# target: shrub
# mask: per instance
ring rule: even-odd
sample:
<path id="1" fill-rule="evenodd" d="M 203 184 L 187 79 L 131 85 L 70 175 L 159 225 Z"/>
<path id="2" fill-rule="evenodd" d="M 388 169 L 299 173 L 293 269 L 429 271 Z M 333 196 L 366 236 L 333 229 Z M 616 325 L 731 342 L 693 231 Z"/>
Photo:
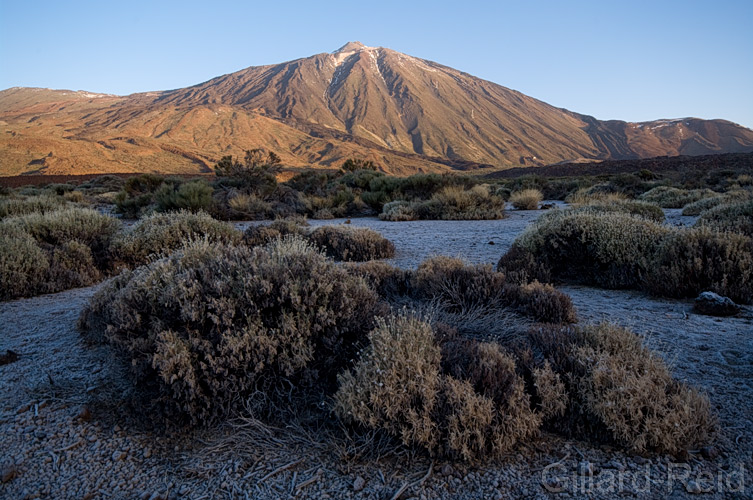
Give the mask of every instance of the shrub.
<path id="1" fill-rule="evenodd" d="M 607 213 L 616 212 L 639 216 L 655 222 L 662 222 L 666 219 L 663 210 L 657 205 L 642 201 L 615 200 L 611 201 L 595 201 L 589 202 L 574 210 L 580 210 L 586 212 L 594 212 Z"/>
<path id="2" fill-rule="evenodd" d="M 249 226 L 244 233 L 244 243 L 250 246 L 256 246 L 265 245 L 276 239 L 289 235 L 298 235 L 305 238 L 307 235 L 307 229 L 308 223 L 303 219 L 278 219 L 269 224 L 262 224 Z"/>
<path id="3" fill-rule="evenodd" d="M 282 387 L 287 378 L 296 389 L 317 381 L 330 383 L 352 353 L 352 346 L 373 323 L 373 316 L 379 312 L 377 297 L 362 280 L 349 275 L 300 238 L 290 237 L 263 247 L 250 248 L 200 240 L 192 242 L 169 256 L 118 276 L 95 295 L 80 317 L 79 326 L 90 340 L 110 343 L 131 360 L 135 382 L 145 392 L 146 402 L 162 409 L 168 417 L 194 424 L 209 423 L 225 416 L 239 405 L 256 388 Z M 284 385 L 286 394 L 291 385 Z"/>
<path id="4" fill-rule="evenodd" d="M 681 208 L 686 205 L 697 201 L 704 198 L 714 197 L 719 194 L 708 189 L 687 190 L 666 186 L 658 186 L 639 196 L 639 200 L 657 204 L 663 208 Z"/>
<path id="5" fill-rule="evenodd" d="M 209 211 L 212 205 L 213 200 L 212 198 L 213 188 L 207 184 L 205 180 L 197 180 L 179 184 L 164 184 L 155 192 L 155 200 L 158 210 L 162 212 L 180 210 L 187 210 L 192 212 L 205 211 Z"/>
<path id="6" fill-rule="evenodd" d="M 437 300 L 446 308 L 452 311 L 457 311 L 487 305 L 501 299 L 505 278 L 503 274 L 495 272 L 490 265 L 468 265 L 460 259 L 443 256 L 436 256 L 424 260 L 418 267 L 412 277 L 411 282 L 412 293 L 416 298 L 424 300 Z"/>
<path id="7" fill-rule="evenodd" d="M 49 259 L 43 250 L 39 247 L 34 239 L 20 228 L 3 224 L 2 231 L 3 235 L 0 239 L 0 300 L 7 300 L 15 298 L 34 295 L 42 291 L 44 284 L 44 280 L 49 269 Z"/>
<path id="8" fill-rule="evenodd" d="M 379 219 L 391 221 L 409 221 L 416 220 L 417 217 L 413 209 L 413 205 L 411 203 L 401 200 L 390 202 L 384 205 L 383 212 L 379 215 Z"/>
<path id="9" fill-rule="evenodd" d="M 59 196 L 49 195 L 39 195 L 22 198 L 8 198 L 0 200 L 0 218 L 37 213 L 43 214 L 49 212 L 58 210 L 66 204 L 65 198 Z"/>
<path id="10" fill-rule="evenodd" d="M 668 369 L 660 358 L 642 345 L 639 337 L 625 329 L 606 324 L 578 329 L 579 342 L 573 353 L 574 361 L 586 369 L 579 379 L 579 397 L 584 407 L 606 427 L 616 441 L 636 453 L 651 451 L 674 454 L 708 441 L 714 426 L 708 399 L 684 384 L 673 379 Z"/>
<path id="11" fill-rule="evenodd" d="M 576 319 L 576 313 L 570 297 L 566 294 L 556 289 L 551 285 L 535 282 L 519 285 L 506 285 L 504 292 L 507 303 L 517 308 L 519 312 L 540 322 L 558 323 L 574 323 Z"/>
<path id="12" fill-rule="evenodd" d="M 53 248 L 51 254 L 49 270 L 46 280 L 46 290 L 52 292 L 91 285 L 100 281 L 103 276 L 96 264 L 90 247 L 76 240 L 71 240 Z"/>
<path id="13" fill-rule="evenodd" d="M 194 213 L 184 211 L 154 214 L 140 219 L 130 230 L 119 235 L 113 243 L 113 252 L 120 261 L 133 265 L 138 265 L 146 263 L 151 255 L 158 255 L 170 252 L 180 247 L 188 240 L 204 238 L 212 242 L 238 243 L 242 235 L 228 223 L 217 221 L 204 212 Z"/>
<path id="14" fill-rule="evenodd" d="M 753 199 L 753 194 L 749 191 L 738 190 L 720 194 L 716 196 L 702 199 L 684 206 L 682 213 L 685 216 L 696 216 L 701 214 L 706 211 L 721 205 L 747 200 Z"/>
<path id="15" fill-rule="evenodd" d="M 263 200 L 252 194 L 237 194 L 228 200 L 228 206 L 233 210 L 237 212 L 245 218 L 256 220 L 268 218 L 272 215 L 272 209 L 271 204 Z"/>
<path id="16" fill-rule="evenodd" d="M 586 188 L 581 188 L 567 196 L 565 199 L 566 202 L 573 205 L 585 205 L 594 203 L 609 204 L 615 202 L 625 201 L 628 197 L 620 192 L 612 191 L 610 184 L 597 184 Z"/>
<path id="17" fill-rule="evenodd" d="M 537 210 L 539 204 L 543 199 L 543 194 L 538 189 L 525 189 L 525 190 L 513 192 L 510 197 L 509 201 L 516 209 L 523 210 Z"/>
<path id="18" fill-rule="evenodd" d="M 54 247 L 63 245 L 68 242 L 75 241 L 89 247 L 98 265 L 103 266 L 109 257 L 108 253 L 111 242 L 121 226 L 120 222 L 114 218 L 90 209 L 80 208 L 66 208 L 60 210 L 44 213 L 36 213 L 5 219 L 4 224 L 17 226 L 29 234 L 42 246 Z"/>
<path id="19" fill-rule="evenodd" d="M 706 211 L 701 215 L 696 223 L 697 226 L 708 226 L 719 231 L 728 231 L 743 234 L 753 238 L 753 199 L 742 201 L 730 202 L 719 205 Z"/>
<path id="20" fill-rule="evenodd" d="M 652 271 L 647 277 L 646 286 L 650 292 L 660 295 L 674 297 L 696 297 L 700 292 L 710 290 L 743 303 L 750 303 L 753 298 L 753 242 L 750 238 L 737 234 L 716 232 L 706 227 L 675 230 L 663 238 L 656 252 L 656 256 L 651 263 Z"/>
<path id="21" fill-rule="evenodd" d="M 670 230 L 649 220 L 620 213 L 605 213 L 564 210 L 547 214 L 541 217 L 517 238 L 511 251 L 499 261 L 498 270 L 505 273 L 513 272 L 526 274 L 529 279 L 542 279 L 541 274 L 548 274 L 552 277 L 565 277 L 596 284 L 609 288 L 628 288 L 637 286 L 647 274 L 656 248 L 661 238 Z"/>
<path id="22" fill-rule="evenodd" d="M 503 353 L 496 344 L 476 344 L 465 352 L 471 356 L 443 360 L 441 350 L 434 340 L 434 334 L 429 324 L 416 318 L 399 316 L 380 321 L 376 329 L 369 334 L 370 345 L 362 352 L 356 366 L 339 377 L 340 386 L 335 396 L 335 411 L 343 420 L 386 431 L 400 438 L 405 444 L 422 446 L 434 454 L 473 460 L 498 456 L 537 433 L 540 421 L 530 408 L 529 399 L 525 393 L 523 381 L 516 375 L 514 361 Z M 459 378 L 440 371 L 443 364 Z"/>
<path id="23" fill-rule="evenodd" d="M 395 248 L 392 243 L 377 232 L 367 228 L 359 228 L 342 225 L 340 226 L 321 226 L 310 233 L 309 238 L 314 244 L 322 248 L 327 255 L 337 260 L 348 261 L 364 261 L 394 257 Z"/>
<path id="24" fill-rule="evenodd" d="M 362 263 L 346 263 L 343 268 L 350 274 L 364 278 L 371 288 L 377 292 L 380 296 L 389 300 L 398 297 L 408 295 L 410 288 L 410 272 L 380 261 L 373 260 Z"/>

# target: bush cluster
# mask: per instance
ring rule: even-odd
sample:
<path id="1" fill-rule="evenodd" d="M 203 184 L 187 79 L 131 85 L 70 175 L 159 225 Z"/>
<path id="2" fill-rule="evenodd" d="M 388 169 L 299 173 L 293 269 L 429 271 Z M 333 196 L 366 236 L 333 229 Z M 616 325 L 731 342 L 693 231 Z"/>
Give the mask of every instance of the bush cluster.
<path id="1" fill-rule="evenodd" d="M 707 226 L 719 231 L 732 232 L 742 234 L 747 236 L 753 238 L 753 199 L 749 199 L 742 201 L 735 201 L 720 204 L 703 212 L 696 223 L 696 226 Z"/>
<path id="2" fill-rule="evenodd" d="M 241 239 L 241 233 L 225 222 L 217 221 L 204 212 L 194 213 L 187 211 L 178 212 L 158 213 L 143 217 L 129 230 L 120 234 L 113 242 L 113 254 L 120 263 L 131 266 L 145 264 L 153 255 L 159 256 L 179 248 L 188 240 L 203 238 L 213 242 L 238 243 Z"/>
<path id="3" fill-rule="evenodd" d="M 65 208 L 44 213 L 40 212 L 5 218 L 0 224 L 0 232 L 3 236 L 0 246 L 0 298 L 4 300 L 60 291 L 70 288 L 90 285 L 100 280 L 110 269 L 110 243 L 121 225 L 117 220 L 89 209 L 75 208 Z"/>
<path id="4" fill-rule="evenodd" d="M 749 237 L 702 228 L 670 228 L 640 217 L 619 213 L 600 213 L 576 209 L 553 212 L 543 216 L 517 239 L 510 250 L 499 261 L 498 270 L 521 281 L 537 279 L 546 283 L 556 278 L 586 282 L 609 288 L 643 288 L 655 294 L 676 297 L 692 297 L 705 290 L 711 290 L 748 304 L 753 298 L 753 244 Z"/>
<path id="5" fill-rule="evenodd" d="M 468 188 L 453 185 L 442 188 L 432 195 L 430 199 L 413 201 L 397 200 L 384 204 L 383 210 L 379 217 L 383 220 L 396 221 L 421 220 L 482 220 L 499 219 L 504 217 L 504 198 L 496 194 L 492 194 L 488 186 L 484 185 L 478 185 Z"/>
<path id="6" fill-rule="evenodd" d="M 24 197 L 6 197 L 0 200 L 0 219 L 7 217 L 14 216 L 25 215 L 35 213 L 45 213 L 58 210 L 64 207 L 67 200 L 61 196 L 46 194 Z"/>
<path id="7" fill-rule="evenodd" d="M 388 432 L 410 445 L 420 445 L 435 455 L 474 460 L 498 456 L 539 433 L 542 427 L 572 435 L 618 444 L 636 453 L 652 452 L 677 454 L 697 445 L 707 443 L 714 431 L 715 423 L 708 400 L 693 389 L 673 379 L 662 361 L 642 345 L 638 337 L 627 330 L 608 324 L 574 328 L 540 327 L 521 337 L 511 351 L 497 343 L 455 338 L 441 344 L 429 323 L 418 318 L 401 315 L 382 320 L 369 335 L 369 344 L 361 353 L 354 367 L 341 375 L 335 398 L 335 412 L 345 421 Z"/>
<path id="8" fill-rule="evenodd" d="M 638 196 L 638 199 L 644 201 L 656 204 L 663 208 L 682 208 L 686 205 L 703 199 L 717 196 L 717 193 L 709 189 L 699 189 L 689 190 L 668 186 L 658 186 Z"/>
<path id="9" fill-rule="evenodd" d="M 330 226 L 326 225 L 312 230 L 305 221 L 297 219 L 280 219 L 268 224 L 250 226 L 244 234 L 244 240 L 249 246 L 263 245 L 275 239 L 291 234 L 298 235 L 324 250 L 326 254 L 336 260 L 343 261 L 366 261 L 394 257 L 395 250 L 394 245 L 380 234 L 370 229 L 343 225 Z"/>
<path id="10" fill-rule="evenodd" d="M 319 378 L 334 377 L 348 357 L 348 351 L 370 327 L 379 308 L 377 297 L 362 280 L 349 275 L 299 237 L 289 237 L 262 247 L 251 248 L 201 240 L 191 242 L 169 256 L 132 271 L 124 272 L 99 291 L 82 314 L 79 324 L 88 339 L 114 345 L 131 360 L 136 383 L 147 391 L 147 400 L 170 416 L 192 424 L 208 423 L 225 416 L 256 388 L 282 383 L 284 378 L 295 380 L 294 385 L 304 386 Z"/>

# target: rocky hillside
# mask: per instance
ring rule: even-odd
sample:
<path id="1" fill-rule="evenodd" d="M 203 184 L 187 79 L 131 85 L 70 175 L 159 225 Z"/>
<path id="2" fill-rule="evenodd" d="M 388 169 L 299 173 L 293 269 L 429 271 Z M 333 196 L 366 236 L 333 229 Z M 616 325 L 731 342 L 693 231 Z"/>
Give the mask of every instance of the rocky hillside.
<path id="1" fill-rule="evenodd" d="M 252 67 L 185 89 L 120 96 L 42 89 L 14 88 L 0 92 L 0 175 L 31 173 L 64 174 L 100 172 L 155 171 L 179 173 L 208 171 L 219 157 L 259 146 L 276 151 L 288 166 L 336 166 L 350 156 L 372 160 L 393 174 L 540 165 L 562 162 L 753 151 L 753 131 L 727 121 L 689 118 L 640 123 L 600 120 L 552 106 L 518 92 L 453 69 L 384 48 L 372 48 L 353 41 L 336 51 L 275 65 Z"/>

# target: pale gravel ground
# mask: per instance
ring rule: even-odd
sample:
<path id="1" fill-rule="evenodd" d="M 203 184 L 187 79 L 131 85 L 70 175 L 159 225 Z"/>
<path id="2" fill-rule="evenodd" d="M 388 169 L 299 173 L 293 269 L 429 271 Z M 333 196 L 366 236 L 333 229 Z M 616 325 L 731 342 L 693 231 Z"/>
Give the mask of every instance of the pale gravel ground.
<path id="1" fill-rule="evenodd" d="M 84 345 L 75 327 L 77 316 L 97 286 L 0 304 L 0 354 L 8 348 L 19 353 L 20 361 L 0 367 L 0 467 L 16 463 L 17 477 L 0 485 L 0 498 L 366 498 L 389 499 L 406 483 L 402 498 L 680 498 L 691 496 L 681 482 L 666 480 L 673 466 L 670 457 L 639 458 L 580 442 L 549 436 L 494 464 L 476 467 L 436 461 L 428 478 L 421 482 L 432 462 L 426 458 L 405 453 L 376 461 L 339 456 L 338 448 L 306 440 L 285 429 L 264 437 L 264 444 L 246 446 L 242 457 L 209 454 L 205 443 L 215 443 L 226 434 L 221 429 L 193 435 L 177 434 L 157 435 L 140 425 L 126 405 L 129 384 L 123 382 L 126 368 L 115 361 L 107 348 Z M 561 288 L 572 296 L 582 321 L 608 320 L 623 324 L 646 336 L 647 342 L 670 362 L 676 375 L 706 390 L 718 412 L 722 432 L 717 444 L 722 456 L 710 462 L 692 453 L 690 476 L 701 486 L 713 486 L 713 491 L 700 498 L 753 498 L 753 315 L 749 306 L 741 317 L 722 319 L 693 315 L 690 301 L 656 299 L 635 291 L 612 291 L 572 286 Z M 510 218 L 500 221 L 462 222 L 384 222 L 373 219 L 353 219 L 351 224 L 371 226 L 392 240 L 398 249 L 394 264 L 410 268 L 431 254 L 459 255 L 474 263 L 495 264 L 521 230 L 542 212 L 510 212 Z M 542 481 L 546 466 L 561 461 L 548 477 L 565 492 L 548 494 Z M 740 467 L 744 467 L 745 491 L 729 494 L 725 479 L 739 485 Z M 585 460 L 595 465 L 594 477 L 578 475 L 578 463 Z M 675 212 L 668 214 L 671 224 L 691 222 Z M 77 418 L 83 405 L 91 409 L 91 420 Z M 364 479 L 363 490 L 354 491 L 354 481 Z M 342 221 L 311 221 L 312 225 Z"/>

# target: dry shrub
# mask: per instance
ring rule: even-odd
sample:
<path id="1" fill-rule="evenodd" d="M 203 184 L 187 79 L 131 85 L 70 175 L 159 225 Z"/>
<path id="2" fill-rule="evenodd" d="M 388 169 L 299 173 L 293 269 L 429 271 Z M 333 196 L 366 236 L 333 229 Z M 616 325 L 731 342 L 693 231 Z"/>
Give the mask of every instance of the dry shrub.
<path id="1" fill-rule="evenodd" d="M 622 200 L 615 200 L 613 201 L 594 201 L 585 204 L 578 209 L 587 212 L 593 212 L 606 213 L 615 212 L 628 214 L 642 217 L 649 220 L 660 223 L 666 219 L 663 211 L 658 205 L 644 201 Z"/>
<path id="2" fill-rule="evenodd" d="M 83 191 L 74 190 L 70 191 L 64 193 L 63 198 L 67 201 L 75 203 L 83 203 L 85 198 Z"/>
<path id="3" fill-rule="evenodd" d="M 753 199 L 741 201 L 724 203 L 716 206 L 706 211 L 701 215 L 696 223 L 697 226 L 708 226 L 719 231 L 726 231 L 743 234 L 753 238 Z"/>
<path id="4" fill-rule="evenodd" d="M 645 201 L 656 204 L 663 208 L 683 208 L 684 206 L 702 199 L 717 196 L 717 193 L 709 189 L 686 190 L 667 186 L 658 186 L 638 196 L 639 200 Z"/>
<path id="5" fill-rule="evenodd" d="M 265 245 L 276 239 L 291 235 L 297 235 L 305 238 L 307 235 L 307 229 L 308 223 L 303 219 L 278 219 L 269 224 L 265 224 L 253 225 L 246 229 L 243 238 L 245 243 L 250 246 L 256 246 Z"/>
<path id="6" fill-rule="evenodd" d="M 382 212 L 379 216 L 380 220 L 397 221 L 409 221 L 418 220 L 413 208 L 413 204 L 402 200 L 397 200 L 385 204 Z"/>
<path id="7" fill-rule="evenodd" d="M 506 302 L 517 309 L 521 313 L 540 322 L 557 323 L 574 323 L 576 319 L 576 313 L 571 298 L 566 294 L 547 284 L 543 284 L 536 281 L 520 285 L 506 285 L 504 291 Z"/>
<path id="8" fill-rule="evenodd" d="M 471 309 L 480 305 L 487 305 L 501 298 L 505 278 L 503 274 L 494 271 L 490 265 L 468 265 L 461 259 L 444 256 L 436 256 L 424 260 L 418 267 L 412 277 L 411 282 L 412 293 L 416 298 L 424 300 L 438 300 L 445 307 L 451 310 Z"/>
<path id="9" fill-rule="evenodd" d="M 509 201 L 517 210 L 537 210 L 539 203 L 544 199 L 543 193 L 537 189 L 524 189 L 524 190 L 513 192 L 510 197 Z"/>
<path id="10" fill-rule="evenodd" d="M 395 248 L 393 244 L 379 233 L 370 229 L 342 225 L 338 226 L 321 226 L 310 233 L 309 238 L 313 243 L 324 250 L 327 255 L 337 260 L 346 261 L 366 261 L 393 257 L 395 253 Z"/>
<path id="11" fill-rule="evenodd" d="M 613 438 L 633 452 L 640 453 L 651 451 L 674 454 L 706 442 L 710 437 L 714 424 L 708 399 L 684 384 L 675 380 L 662 360 L 642 345 L 640 338 L 628 330 L 608 324 L 595 325 L 579 329 L 580 346 L 574 350 L 575 361 L 586 368 L 586 373 L 578 382 L 578 395 L 589 412 L 601 421 L 611 433 Z"/>
<path id="12" fill-rule="evenodd" d="M 610 288 L 626 288 L 638 286 L 648 271 L 656 248 L 661 239 L 670 229 L 642 218 L 620 213 L 603 213 L 574 210 L 565 210 L 548 213 L 541 217 L 517 238 L 511 251 L 499 261 L 498 270 L 505 273 L 527 274 L 531 278 L 540 279 L 546 275 L 576 279 Z"/>
<path id="13" fill-rule="evenodd" d="M 45 252 L 38 246 L 35 239 L 18 227 L 2 227 L 2 237 L 0 237 L 0 300 L 7 300 L 15 298 L 34 295 L 42 291 L 49 268 L 49 259 Z"/>
<path id="14" fill-rule="evenodd" d="M 19 198 L 7 198 L 0 200 L 0 218 L 24 215 L 35 213 L 41 214 L 61 209 L 66 203 L 66 199 L 60 196 L 46 194 Z"/>
<path id="15" fill-rule="evenodd" d="M 448 365 L 451 374 L 441 372 L 442 365 L 446 365 L 429 323 L 404 315 L 382 320 L 369 335 L 370 344 L 362 353 L 355 367 L 340 376 L 340 387 L 335 396 L 335 411 L 343 420 L 386 431 L 402 440 L 404 444 L 422 446 L 434 454 L 473 460 L 495 457 L 508 451 L 521 441 L 528 439 L 537 433 L 540 421 L 531 410 L 522 379 L 516 375 L 514 361 L 495 344 L 472 344 L 455 360 L 463 366 Z M 465 356 L 479 356 L 474 359 Z"/>
<path id="16" fill-rule="evenodd" d="M 682 215 L 687 216 L 697 216 L 708 210 L 712 209 L 718 206 L 727 204 L 749 200 L 753 198 L 753 192 L 740 189 L 721 194 L 716 196 L 702 199 L 684 206 L 682 211 Z"/>
<path id="17" fill-rule="evenodd" d="M 238 193 L 227 201 L 229 208 L 236 212 L 238 216 L 253 219 L 263 219 L 268 218 L 273 214 L 273 210 L 271 204 L 253 194 Z"/>
<path id="18" fill-rule="evenodd" d="M 635 453 L 654 452 L 676 454 L 699 445 L 707 444 L 715 430 L 715 421 L 706 397 L 672 377 L 667 367 L 658 356 L 642 345 L 641 338 L 626 329 L 607 323 L 572 328 L 544 327 L 531 332 L 529 339 L 533 350 L 551 366 L 551 371 L 563 380 L 567 389 L 567 409 L 563 417 L 552 421 L 553 426 L 559 430 L 598 441 L 616 443 Z"/>
<path id="19" fill-rule="evenodd" d="M 49 270 L 47 278 L 47 287 L 50 292 L 91 285 L 98 282 L 103 278 L 103 274 L 97 267 L 90 247 L 76 240 L 63 242 L 52 250 Z"/>
<path id="20" fill-rule="evenodd" d="M 389 299 L 407 295 L 410 289 L 410 272 L 380 261 L 369 261 L 364 263 L 345 263 L 344 268 L 348 273 L 364 278 L 369 285 L 373 289 L 382 297 Z"/>
<path id="21" fill-rule="evenodd" d="M 647 277 L 645 285 L 648 290 L 659 295 L 674 297 L 696 297 L 700 292 L 709 290 L 742 303 L 749 304 L 753 299 L 753 241 L 748 237 L 733 233 L 719 233 L 706 227 L 675 230 L 664 237 L 657 249 L 651 272 Z"/>
<path id="22" fill-rule="evenodd" d="M 534 369 L 532 373 L 532 378 L 536 396 L 538 400 L 538 409 L 544 420 L 559 417 L 565 414 L 569 403 L 569 397 L 566 387 L 559 374 L 554 372 L 549 362 L 545 361 L 542 366 Z"/>
<path id="23" fill-rule="evenodd" d="M 605 191 L 606 185 L 598 184 L 593 186 L 581 188 L 565 197 L 566 202 L 572 205 L 609 204 L 627 200 L 627 196 L 623 193 L 617 192 Z"/>
<path id="24" fill-rule="evenodd" d="M 168 253 L 182 246 L 187 240 L 203 238 L 215 242 L 238 243 L 241 238 L 241 233 L 234 229 L 232 225 L 215 220 L 209 215 L 203 212 L 193 213 L 186 211 L 153 214 L 140 219 L 130 230 L 119 235 L 113 243 L 113 251 L 120 261 L 133 265 L 140 265 L 149 261 L 150 256 Z"/>
<path id="25" fill-rule="evenodd" d="M 251 248 L 201 240 L 192 242 L 169 256 L 132 271 L 123 272 L 95 295 L 80 317 L 79 326 L 90 340 L 110 342 L 131 361 L 136 384 L 145 391 L 146 401 L 164 410 L 167 416 L 193 424 L 204 424 L 225 416 L 256 388 L 281 386 L 287 377 L 296 388 L 319 381 L 330 384 L 352 352 L 352 346 L 373 323 L 374 315 L 380 312 L 377 295 L 362 280 L 349 275 L 299 237 L 289 237 L 262 247 Z"/>
<path id="26" fill-rule="evenodd" d="M 496 194 L 491 193 L 487 185 L 477 185 L 467 189 L 462 186 L 456 186 L 447 186 L 434 193 L 430 199 L 411 202 L 399 200 L 386 203 L 380 216 L 381 220 L 398 221 L 421 220 L 487 220 L 504 218 L 504 198 Z"/>

